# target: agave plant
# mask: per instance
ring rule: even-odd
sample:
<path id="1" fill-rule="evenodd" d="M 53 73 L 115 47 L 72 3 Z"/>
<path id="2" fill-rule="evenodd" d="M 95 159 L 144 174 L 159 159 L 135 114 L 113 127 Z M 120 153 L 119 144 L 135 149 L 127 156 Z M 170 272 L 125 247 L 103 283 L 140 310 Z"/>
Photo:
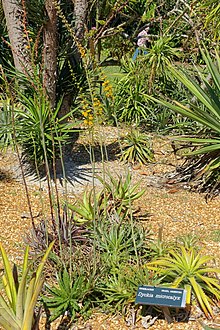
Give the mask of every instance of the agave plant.
<path id="1" fill-rule="evenodd" d="M 99 211 L 97 207 L 99 202 L 100 193 L 96 194 L 95 194 L 93 188 L 90 192 L 84 191 L 82 203 L 78 201 L 76 205 L 75 205 L 68 203 L 68 208 L 75 212 L 74 220 L 78 223 L 83 223 L 88 221 L 92 221 L 96 219 Z"/>
<path id="2" fill-rule="evenodd" d="M 163 100 L 157 100 L 153 97 L 149 97 L 153 100 L 174 111 L 199 123 L 203 129 L 199 136 L 193 137 L 180 138 L 180 140 L 188 142 L 194 145 L 197 149 L 187 154 L 191 156 L 197 156 L 195 172 L 190 176 L 196 178 L 200 177 L 204 180 L 201 185 L 201 190 L 211 189 L 219 184 L 220 180 L 219 167 L 220 169 L 220 59 L 216 50 L 216 61 L 214 63 L 206 49 L 201 53 L 206 64 L 207 70 L 211 79 L 207 79 L 198 69 L 198 74 L 203 85 L 203 87 L 191 77 L 185 73 L 170 66 L 169 69 L 172 74 L 184 85 L 185 85 L 192 94 L 198 103 L 192 102 L 187 106 L 176 101 L 170 102 Z"/>
<path id="3" fill-rule="evenodd" d="M 36 303 L 44 282 L 42 275 L 43 268 L 47 260 L 49 254 L 53 246 L 53 241 L 49 246 L 37 268 L 30 278 L 29 277 L 30 266 L 28 266 L 28 257 L 29 247 L 26 248 L 23 261 L 22 274 L 20 281 L 18 279 L 18 274 L 17 267 L 11 268 L 8 257 L 1 243 L 0 246 L 0 251 L 4 267 L 4 274 L 2 277 L 4 292 L 0 294 L 0 307 L 1 311 L 0 316 L 0 325 L 6 330 L 31 330 L 36 329 L 37 323 L 39 321 L 34 314 Z"/>
<path id="4" fill-rule="evenodd" d="M 213 312 L 211 306 L 213 304 L 220 299 L 220 289 L 219 280 L 215 277 L 207 276 L 211 273 L 220 273 L 220 269 L 206 265 L 212 261 L 213 257 L 209 256 L 204 256 L 195 249 L 192 248 L 188 251 L 184 246 L 179 249 L 170 251 L 169 256 L 160 258 L 147 264 L 148 269 L 155 271 L 159 275 L 163 277 L 163 282 L 174 287 L 185 287 L 187 291 L 187 303 L 190 304 L 190 295 L 191 289 L 206 317 L 213 317 Z"/>

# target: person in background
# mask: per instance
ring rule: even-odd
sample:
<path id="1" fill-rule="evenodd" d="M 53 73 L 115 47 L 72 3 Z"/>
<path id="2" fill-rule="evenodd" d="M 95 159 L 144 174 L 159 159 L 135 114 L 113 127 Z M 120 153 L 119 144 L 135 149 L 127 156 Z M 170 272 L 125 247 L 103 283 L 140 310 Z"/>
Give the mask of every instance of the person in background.
<path id="1" fill-rule="evenodd" d="M 133 61 L 135 61 L 138 56 L 139 55 L 143 55 L 147 54 L 147 52 L 146 48 L 149 41 L 149 37 L 148 33 L 149 31 L 149 27 L 147 27 L 139 33 L 137 37 L 137 47 L 132 58 Z"/>

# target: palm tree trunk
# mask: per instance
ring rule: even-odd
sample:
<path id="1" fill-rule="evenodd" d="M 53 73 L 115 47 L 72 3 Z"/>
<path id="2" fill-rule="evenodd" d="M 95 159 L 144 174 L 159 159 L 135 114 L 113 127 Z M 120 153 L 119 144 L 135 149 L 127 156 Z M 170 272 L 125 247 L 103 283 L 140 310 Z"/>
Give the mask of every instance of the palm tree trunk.
<path id="1" fill-rule="evenodd" d="M 56 89 L 57 67 L 57 12 L 53 0 L 45 0 L 45 8 L 47 16 L 47 20 L 44 28 L 43 35 L 44 47 L 43 51 L 44 73 L 44 85 L 46 89 L 52 108 L 54 108 L 56 103 Z"/>
<path id="2" fill-rule="evenodd" d="M 30 74 L 31 70 L 31 66 L 30 59 L 28 39 L 25 23 L 25 10 L 22 6 L 21 1 L 11 0 L 2 0 L 3 9 L 5 15 L 7 28 L 13 55 L 14 63 L 16 70 L 17 70 L 26 74 Z"/>
<path id="3" fill-rule="evenodd" d="M 74 5 L 75 23 L 75 34 L 80 43 L 83 39 L 84 38 L 85 26 L 86 17 L 88 4 L 87 1 L 88 0 L 75 0 L 73 1 Z"/>

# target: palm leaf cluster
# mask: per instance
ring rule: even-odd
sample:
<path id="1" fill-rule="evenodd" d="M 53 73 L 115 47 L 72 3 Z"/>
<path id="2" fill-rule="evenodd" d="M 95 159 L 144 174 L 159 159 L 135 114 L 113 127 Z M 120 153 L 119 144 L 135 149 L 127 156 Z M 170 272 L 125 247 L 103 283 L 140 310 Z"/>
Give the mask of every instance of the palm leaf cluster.
<path id="1" fill-rule="evenodd" d="M 216 50 L 215 54 L 215 58 L 214 62 L 206 49 L 202 52 L 203 59 L 206 65 L 206 69 L 207 75 L 198 69 L 197 72 L 199 82 L 184 72 L 176 69 L 170 66 L 169 69 L 173 76 L 181 82 L 189 91 L 193 95 L 192 102 L 187 105 L 176 101 L 170 102 L 163 100 L 157 100 L 151 97 L 150 98 L 175 112 L 180 114 L 183 116 L 191 119 L 199 124 L 201 128 L 200 132 L 195 136 L 180 138 L 180 140 L 189 143 L 194 146 L 194 150 L 187 155 L 190 156 L 190 162 L 186 163 L 185 167 L 180 170 L 184 178 L 187 176 L 188 180 L 195 179 L 196 183 L 193 185 L 201 191 L 212 192 L 218 190 L 220 183 L 220 98 L 220 59 Z"/>

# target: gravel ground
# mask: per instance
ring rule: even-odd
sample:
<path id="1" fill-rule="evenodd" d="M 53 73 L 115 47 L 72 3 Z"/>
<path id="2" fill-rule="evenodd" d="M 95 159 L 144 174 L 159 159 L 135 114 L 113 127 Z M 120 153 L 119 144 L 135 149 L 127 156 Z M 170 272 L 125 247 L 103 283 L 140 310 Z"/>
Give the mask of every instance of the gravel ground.
<path id="1" fill-rule="evenodd" d="M 207 203 L 205 200 L 204 195 L 190 192 L 187 186 L 176 185 L 167 179 L 166 173 L 174 170 L 175 166 L 180 164 L 181 160 L 174 157 L 167 138 L 154 138 L 153 145 L 156 152 L 156 163 L 146 166 L 124 166 L 112 156 L 104 165 L 112 173 L 124 174 L 127 170 L 132 171 L 134 181 L 140 181 L 140 186 L 146 188 L 146 192 L 138 203 L 143 214 L 149 213 L 144 222 L 147 227 L 151 228 L 157 238 L 159 228 L 163 228 L 163 236 L 166 241 L 173 240 L 180 236 L 192 233 L 197 235 L 204 253 L 214 255 L 217 266 L 220 267 L 220 229 L 219 196 Z M 19 262 L 24 248 L 23 238 L 29 231 L 31 226 L 28 207 L 26 199 L 24 186 L 22 182 L 21 175 L 16 156 L 12 151 L 6 154 L 0 153 L 0 239 L 8 252 L 12 261 Z M 85 146 L 87 137 L 83 137 L 74 148 L 72 154 L 67 160 L 68 194 L 73 201 L 82 193 L 86 186 L 94 184 L 92 177 L 93 169 L 89 161 L 89 157 Z M 102 330 L 107 329 L 111 330 L 118 329 L 146 329 L 139 321 L 136 327 L 131 327 L 119 316 L 111 317 L 98 313 L 84 324 L 71 328 L 77 330 L 83 329 Z M 27 176 L 27 183 L 34 216 L 39 219 L 41 214 L 47 213 L 48 201 L 46 193 L 47 185 L 44 179 L 40 182 L 32 176 Z M 151 328 L 152 330 L 163 329 L 180 329 L 184 330 L 203 329 L 198 322 L 200 316 L 196 310 L 193 314 L 194 319 L 187 323 L 175 322 L 169 325 L 165 320 L 157 320 Z M 109 152 L 117 149 L 117 132 L 110 128 L 106 128 L 104 135 L 108 137 Z M 95 165 L 96 171 L 101 173 L 104 164 L 100 160 L 100 155 L 97 150 L 97 161 Z M 61 175 L 58 179 L 58 184 L 61 197 L 65 192 Z M 217 313 L 214 323 L 220 324 L 220 317 Z M 57 321 L 51 329 L 58 329 Z M 122 130 L 121 135 L 126 134 Z M 100 184 L 96 180 L 95 185 Z"/>

